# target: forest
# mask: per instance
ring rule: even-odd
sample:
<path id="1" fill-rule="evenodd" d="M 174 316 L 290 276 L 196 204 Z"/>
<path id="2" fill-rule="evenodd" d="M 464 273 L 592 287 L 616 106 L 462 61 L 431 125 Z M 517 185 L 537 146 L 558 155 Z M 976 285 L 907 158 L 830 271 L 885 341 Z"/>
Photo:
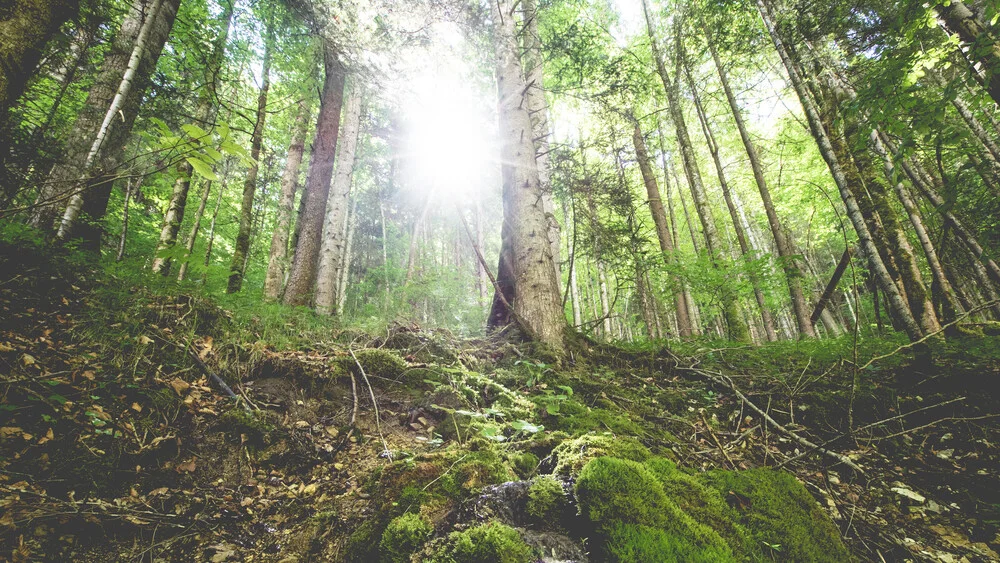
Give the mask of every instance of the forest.
<path id="1" fill-rule="evenodd" d="M 1000 561 L 1000 10 L 991 0 L 0 0 L 0 561 L 310 561 L 450 563 Z"/>

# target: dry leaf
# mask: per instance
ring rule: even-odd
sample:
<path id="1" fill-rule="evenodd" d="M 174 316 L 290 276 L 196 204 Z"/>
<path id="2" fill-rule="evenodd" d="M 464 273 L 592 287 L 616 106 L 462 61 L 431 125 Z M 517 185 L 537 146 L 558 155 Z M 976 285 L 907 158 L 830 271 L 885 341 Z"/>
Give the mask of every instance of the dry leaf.
<path id="1" fill-rule="evenodd" d="M 190 384 L 182 379 L 178 378 L 175 378 L 169 382 L 170 385 L 180 396 L 192 386 Z"/>
<path id="2" fill-rule="evenodd" d="M 187 472 L 189 473 L 195 471 L 196 467 L 196 459 L 192 459 L 185 463 L 179 465 L 174 469 L 178 472 Z"/>
<path id="3" fill-rule="evenodd" d="M 141 335 L 138 340 L 140 344 L 145 345 L 152 343 L 153 341 L 152 339 L 144 335 Z"/>
<path id="4" fill-rule="evenodd" d="M 28 354 L 24 354 L 22 358 L 22 363 L 26 366 L 33 365 L 36 363 L 36 359 L 32 356 Z"/>
<path id="5" fill-rule="evenodd" d="M 136 402 L 133 402 L 132 406 L 131 404 L 131 409 L 137 412 L 141 412 L 143 407 Z"/>

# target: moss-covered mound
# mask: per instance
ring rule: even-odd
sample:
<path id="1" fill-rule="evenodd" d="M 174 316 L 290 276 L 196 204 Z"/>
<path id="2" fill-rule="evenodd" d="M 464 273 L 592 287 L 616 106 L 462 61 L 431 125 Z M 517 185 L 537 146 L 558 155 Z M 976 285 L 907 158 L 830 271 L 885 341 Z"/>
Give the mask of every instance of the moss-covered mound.
<path id="1" fill-rule="evenodd" d="M 681 472 L 671 461 L 660 458 L 649 458 L 645 463 L 609 457 L 599 457 L 587 463 L 577 478 L 576 494 L 582 516 L 592 525 L 600 559 L 621 563 L 662 562 L 706 562 L 784 560 L 802 562 L 836 562 L 850 560 L 837 529 L 800 483 L 789 474 L 768 470 L 753 470 L 741 472 L 717 471 L 698 477 Z"/>

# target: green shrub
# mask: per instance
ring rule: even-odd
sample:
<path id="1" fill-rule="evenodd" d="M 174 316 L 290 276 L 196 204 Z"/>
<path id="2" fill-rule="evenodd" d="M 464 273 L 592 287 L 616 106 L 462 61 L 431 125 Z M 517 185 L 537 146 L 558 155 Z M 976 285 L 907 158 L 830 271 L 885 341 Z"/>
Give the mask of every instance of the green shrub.
<path id="1" fill-rule="evenodd" d="M 526 510 L 529 515 L 539 520 L 545 521 L 552 517 L 557 515 L 566 502 L 565 493 L 561 482 L 550 476 L 536 478 L 528 490 L 528 498 Z"/>
<path id="2" fill-rule="evenodd" d="M 406 563 L 410 561 L 411 555 L 415 552 L 429 539 L 433 532 L 433 526 L 420 515 L 412 513 L 406 513 L 390 521 L 383 534 L 379 545 L 383 561 L 387 563 Z"/>

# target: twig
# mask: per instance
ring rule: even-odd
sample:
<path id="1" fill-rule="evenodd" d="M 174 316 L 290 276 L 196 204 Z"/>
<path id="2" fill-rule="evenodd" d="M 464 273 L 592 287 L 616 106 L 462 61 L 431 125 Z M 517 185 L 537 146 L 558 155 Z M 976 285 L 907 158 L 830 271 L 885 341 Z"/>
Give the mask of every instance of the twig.
<path id="1" fill-rule="evenodd" d="M 354 427 L 359 409 L 359 404 L 357 390 L 356 379 L 353 371 L 350 371 L 351 381 L 352 386 L 353 406 L 352 412 L 350 420 L 350 426 Z"/>
<path id="2" fill-rule="evenodd" d="M 715 444 L 733 469 L 737 468 L 736 464 L 732 460 L 716 435 L 705 417 L 704 412 L 701 413 L 701 418 L 706 428 L 708 433 L 713 440 Z"/>
<path id="3" fill-rule="evenodd" d="M 844 455 L 832 451 L 815 444 L 783 426 L 746 397 L 729 378 L 723 375 L 715 376 L 703 370 L 691 368 L 679 368 L 697 373 L 710 380 L 724 385 L 730 389 L 742 402 L 762 416 L 768 423 L 781 433 L 802 445 L 815 451 L 837 460 L 861 474 L 865 474 L 864 470 Z"/>
<path id="4" fill-rule="evenodd" d="M 370 396 L 373 402 L 374 411 L 376 419 L 376 428 L 382 443 L 386 455 L 390 462 L 392 459 L 392 454 L 382 433 L 381 427 L 379 410 L 376 398 L 373 389 L 361 364 L 358 360 L 351 347 L 347 349 L 354 360 L 369 390 Z"/>

